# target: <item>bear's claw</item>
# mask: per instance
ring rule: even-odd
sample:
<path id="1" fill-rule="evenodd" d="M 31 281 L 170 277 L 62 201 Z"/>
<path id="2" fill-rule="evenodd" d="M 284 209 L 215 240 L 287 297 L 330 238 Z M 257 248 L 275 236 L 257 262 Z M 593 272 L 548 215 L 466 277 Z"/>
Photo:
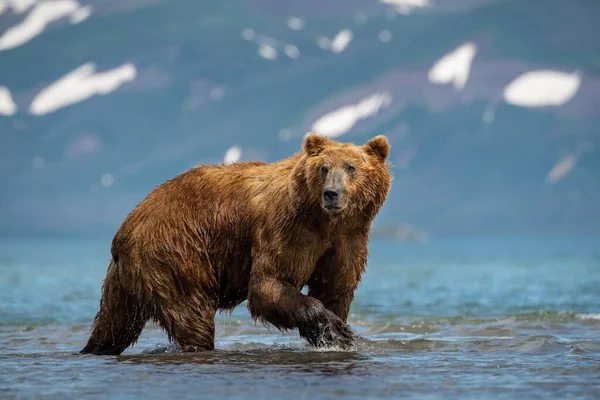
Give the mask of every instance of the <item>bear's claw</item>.
<path id="1" fill-rule="evenodd" d="M 344 323 L 340 318 L 329 310 L 325 310 L 317 319 L 313 325 L 300 330 L 300 334 L 314 347 L 339 347 L 343 349 L 348 349 L 354 345 L 353 333 L 348 324 Z"/>

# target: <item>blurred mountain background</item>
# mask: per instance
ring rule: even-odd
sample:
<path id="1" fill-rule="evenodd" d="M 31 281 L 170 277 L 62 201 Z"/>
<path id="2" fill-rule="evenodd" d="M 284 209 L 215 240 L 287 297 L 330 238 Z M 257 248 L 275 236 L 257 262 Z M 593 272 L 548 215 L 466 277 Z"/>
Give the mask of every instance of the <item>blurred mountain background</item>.
<path id="1" fill-rule="evenodd" d="M 390 197 L 376 221 L 377 233 L 394 236 L 392 227 L 412 227 L 433 236 L 476 235 L 600 235 L 600 158 L 598 154 L 600 118 L 600 1 L 596 0 L 221 0 L 212 2 L 193 0 L 0 0 L 0 236 L 111 236 L 126 215 L 151 189 L 197 164 L 254 160 L 275 161 L 299 151 L 303 135 L 309 130 L 360 144 L 376 134 L 387 134 L 392 144 L 391 160 L 395 179 Z"/>

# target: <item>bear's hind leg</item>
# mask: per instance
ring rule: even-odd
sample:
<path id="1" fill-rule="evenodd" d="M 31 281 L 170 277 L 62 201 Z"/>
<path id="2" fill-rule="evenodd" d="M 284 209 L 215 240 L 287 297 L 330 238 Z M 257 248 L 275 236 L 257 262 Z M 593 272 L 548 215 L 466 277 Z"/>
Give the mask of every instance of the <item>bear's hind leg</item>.
<path id="1" fill-rule="evenodd" d="M 214 320 L 216 311 L 211 300 L 202 295 L 190 296 L 192 297 L 181 298 L 176 304 L 170 303 L 161 307 L 156 318 L 161 326 L 166 332 L 170 341 L 174 341 L 179 346 L 183 352 L 196 352 L 214 350 L 215 326 Z"/>
<path id="2" fill-rule="evenodd" d="M 214 319 L 218 302 L 218 287 L 215 271 L 202 246 L 195 242 L 180 241 L 173 240 L 168 247 L 149 248 L 145 260 L 145 264 L 151 267 L 154 272 L 150 313 L 153 320 L 164 329 L 170 342 L 177 344 L 183 352 L 194 352 L 210 350 L 214 349 L 215 326 Z"/>
<path id="3" fill-rule="evenodd" d="M 79 354 L 110 355 L 119 355 L 128 347 L 136 342 L 149 318 L 144 306 L 140 300 L 125 290 L 118 278 L 115 265 L 112 261 L 109 266 L 106 278 L 103 284 L 99 311 L 96 315 L 92 327 L 92 332 L 85 347 L 81 350 Z"/>

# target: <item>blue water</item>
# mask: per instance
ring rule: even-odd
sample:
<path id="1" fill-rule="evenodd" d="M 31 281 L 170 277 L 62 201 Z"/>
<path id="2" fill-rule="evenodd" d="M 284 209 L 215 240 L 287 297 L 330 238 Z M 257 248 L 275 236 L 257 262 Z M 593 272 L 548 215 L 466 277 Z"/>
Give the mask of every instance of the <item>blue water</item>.
<path id="1" fill-rule="evenodd" d="M 244 303 L 231 314 L 218 315 L 216 351 L 199 354 L 180 354 L 168 343 L 165 333 L 149 324 L 136 345 L 117 357 L 79 356 L 98 306 L 101 285 L 110 256 L 110 240 L 2 240 L 0 246 L 0 387 L 3 398 L 64 397 L 87 398 L 227 398 L 232 399 L 271 398 L 349 399 L 417 397 L 422 398 L 599 398 L 600 386 L 600 238 L 547 238 L 435 238 L 425 243 L 372 240 L 369 264 L 352 306 L 349 322 L 359 337 L 356 349 L 348 351 L 310 349 L 295 333 L 283 335 L 273 328 L 253 323 Z"/>

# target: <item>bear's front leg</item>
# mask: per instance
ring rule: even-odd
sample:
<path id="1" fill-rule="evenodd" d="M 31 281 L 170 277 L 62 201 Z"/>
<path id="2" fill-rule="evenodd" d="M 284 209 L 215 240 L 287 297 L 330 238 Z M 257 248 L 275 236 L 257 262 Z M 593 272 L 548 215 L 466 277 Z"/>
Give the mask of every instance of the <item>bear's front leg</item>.
<path id="1" fill-rule="evenodd" d="M 318 300 L 303 294 L 290 285 L 274 278 L 261 278 L 254 276 L 250 279 L 248 302 L 248 307 L 253 318 L 269 322 L 279 329 L 284 330 L 297 328 L 301 337 L 305 338 L 314 347 L 330 346 L 336 346 L 346 349 L 354 345 L 353 334 L 348 325 L 332 312 L 326 309 L 322 303 Z"/>
<path id="2" fill-rule="evenodd" d="M 308 295 L 318 300 L 330 311 L 339 317 L 343 322 L 347 322 L 347 318 L 354 298 L 354 293 L 358 286 L 365 268 L 367 257 L 366 234 L 360 235 L 349 235 L 338 240 L 335 247 L 326 252 L 318 261 L 315 269 L 308 282 Z"/>

